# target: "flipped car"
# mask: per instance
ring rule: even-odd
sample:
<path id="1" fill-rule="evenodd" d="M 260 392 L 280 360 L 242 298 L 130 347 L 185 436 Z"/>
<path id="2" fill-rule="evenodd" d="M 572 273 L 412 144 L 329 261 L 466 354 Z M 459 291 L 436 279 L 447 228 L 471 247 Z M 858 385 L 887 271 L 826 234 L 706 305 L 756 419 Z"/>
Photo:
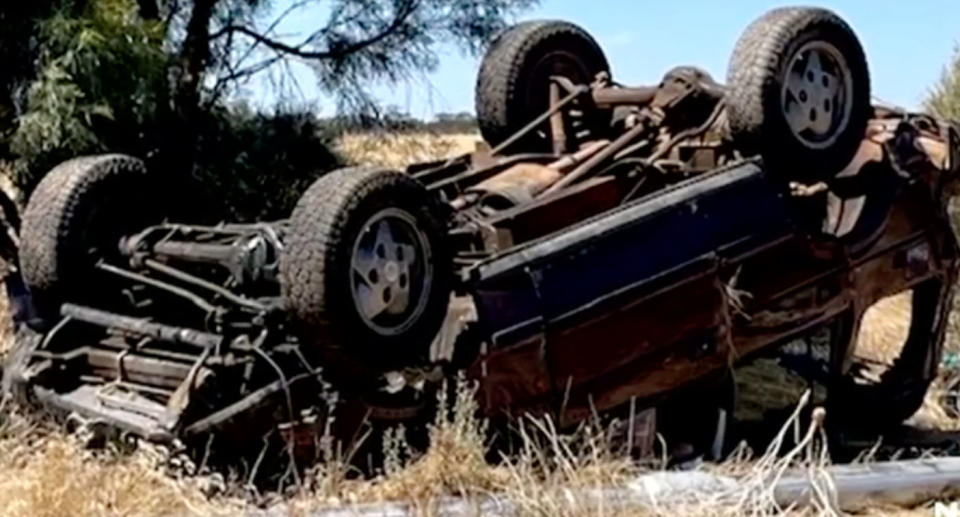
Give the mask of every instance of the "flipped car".
<path id="1" fill-rule="evenodd" d="M 958 260 L 946 206 L 956 180 L 960 136 L 952 123 L 871 104 L 869 71 L 863 49 L 850 26 L 824 8 L 781 8 L 753 21 L 736 44 L 724 85 L 698 67 L 675 67 L 654 87 L 617 84 L 599 44 L 581 28 L 562 21 L 525 21 L 492 40 L 476 84 L 478 122 L 490 149 L 397 171 L 368 165 L 333 171 L 315 180 L 286 221 L 204 226 L 165 221 L 163 208 L 151 200 L 151 175 L 141 160 L 121 154 L 78 158 L 56 167 L 37 185 L 23 214 L 19 260 L 32 320 L 6 370 L 9 388 L 46 406 L 78 413 L 160 441 L 219 432 L 245 437 L 280 423 L 299 426 L 332 388 L 359 420 L 406 421 L 423 412 L 428 391 L 460 369 L 479 382 L 479 402 L 485 414 L 551 413 L 564 426 L 627 404 L 654 407 L 682 390 L 722 375 L 729 367 L 824 324 L 834 329 L 825 364 L 840 421 L 890 425 L 914 412 L 936 372 Z M 871 385 L 855 379 L 854 344 L 863 313 L 878 299 L 904 291 L 913 291 L 911 334 L 895 364 Z"/>

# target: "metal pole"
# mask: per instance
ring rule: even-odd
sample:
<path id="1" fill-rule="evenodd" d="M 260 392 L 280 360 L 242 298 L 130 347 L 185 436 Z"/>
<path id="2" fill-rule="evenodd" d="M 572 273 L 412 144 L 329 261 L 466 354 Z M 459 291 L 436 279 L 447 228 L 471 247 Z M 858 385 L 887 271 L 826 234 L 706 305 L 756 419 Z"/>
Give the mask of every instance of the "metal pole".
<path id="1" fill-rule="evenodd" d="M 204 311 L 211 313 L 216 312 L 217 308 L 201 297 L 183 288 L 133 272 L 107 264 L 101 262 L 95 266 L 99 269 L 127 279 L 135 281 L 160 289 L 189 300 Z"/>
<path id="2" fill-rule="evenodd" d="M 145 259 L 144 264 L 149 268 L 177 279 L 213 292 L 222 296 L 228 300 L 238 305 L 260 312 L 266 312 L 267 308 L 265 305 L 236 294 L 224 288 L 206 280 L 168 266 L 152 259 Z"/>
<path id="3" fill-rule="evenodd" d="M 589 87 L 585 85 L 580 85 L 575 88 L 565 97 L 556 104 L 551 106 L 550 108 L 512 136 L 495 147 L 491 152 L 492 155 L 496 155 L 520 139 L 545 121 L 565 106 L 574 100 L 575 98 L 589 90 Z"/>
<path id="4" fill-rule="evenodd" d="M 107 328 L 112 328 L 134 334 L 151 337 L 157 340 L 191 345 L 205 349 L 219 346 L 225 338 L 220 335 L 187 328 L 161 324 L 152 322 L 144 318 L 131 317 L 73 304 L 64 304 L 61 308 L 61 314 L 72 319 Z"/>

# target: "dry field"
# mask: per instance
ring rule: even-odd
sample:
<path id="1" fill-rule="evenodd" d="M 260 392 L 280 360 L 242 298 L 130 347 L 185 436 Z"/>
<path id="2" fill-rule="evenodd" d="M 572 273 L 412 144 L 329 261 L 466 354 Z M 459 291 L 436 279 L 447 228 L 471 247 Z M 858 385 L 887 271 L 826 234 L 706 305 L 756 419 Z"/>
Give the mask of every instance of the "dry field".
<path id="1" fill-rule="evenodd" d="M 466 134 L 398 133 L 376 132 L 378 133 L 349 133 L 339 138 L 336 148 L 349 161 L 356 164 L 375 164 L 400 169 L 413 163 L 444 159 L 474 151 L 478 143 L 482 141 L 478 134 Z"/>
<path id="2" fill-rule="evenodd" d="M 858 356 L 882 363 L 889 364 L 899 355 L 900 349 L 909 332 L 911 299 L 909 291 L 883 299 L 869 309 L 864 317 L 863 328 L 860 333 L 856 351 Z"/>
<path id="3" fill-rule="evenodd" d="M 605 512 L 595 507 L 579 507 L 571 489 L 622 486 L 638 474 L 661 467 L 656 461 L 644 466 L 612 451 L 609 435 L 601 428 L 588 426 L 573 434 L 559 435 L 548 420 L 523 420 L 523 447 L 519 454 L 496 466 L 486 462 L 485 423 L 476 419 L 470 387 L 462 383 L 454 401 L 439 401 L 451 407 L 450 418 L 437 420 L 431 428 L 431 447 L 418 455 L 397 434 L 384 439 L 386 463 L 380 477 L 358 481 L 343 461 L 329 461 L 311 470 L 303 487 L 284 494 L 259 494 L 247 487 L 197 468 L 189 460 L 155 446 L 110 441 L 105 448 L 88 448 L 90 431 L 83 428 L 71 434 L 13 413 L 10 407 L 0 407 L 0 516 L 185 515 L 233 515 L 272 505 L 283 514 L 304 515 L 312 509 L 356 503 L 401 500 L 414 501 L 422 515 L 431 515 L 440 496 L 505 494 L 515 502 L 520 516 L 639 515 L 636 511 Z M 767 454 L 748 460 L 741 454 L 720 465 L 703 465 L 702 469 L 734 476 L 739 482 L 738 502 L 719 504 L 710 499 L 646 511 L 651 515 L 817 515 L 818 509 L 782 511 L 771 502 L 768 475 L 798 463 L 818 468 L 827 460 L 816 435 L 786 459 Z M 357 163 L 377 163 L 398 168 L 414 161 L 448 157 L 475 149 L 476 135 L 377 135 L 346 135 L 339 144 L 340 151 Z M 893 358 L 906 330 L 909 299 L 900 296 L 886 301 L 870 314 L 861 337 L 860 354 L 882 362 Z M 867 515 L 932 515 L 930 508 L 910 510 L 873 509 Z M 8 324 L 0 328 L 0 356 L 11 342 Z M 0 314 L 5 313 L 5 299 L 0 297 Z"/>

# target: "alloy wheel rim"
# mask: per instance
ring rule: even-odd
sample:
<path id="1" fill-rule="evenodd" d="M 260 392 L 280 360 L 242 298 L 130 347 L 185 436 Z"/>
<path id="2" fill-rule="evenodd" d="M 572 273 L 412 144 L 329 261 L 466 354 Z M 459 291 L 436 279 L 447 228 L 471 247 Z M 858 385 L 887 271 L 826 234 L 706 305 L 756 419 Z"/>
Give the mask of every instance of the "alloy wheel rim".
<path id="1" fill-rule="evenodd" d="M 365 324 L 380 335 L 391 336 L 399 334 L 412 327 L 425 310 L 433 280 L 433 270 L 429 240 L 425 234 L 418 229 L 415 218 L 406 211 L 396 208 L 387 208 L 377 212 L 364 223 L 354 243 L 351 258 L 351 294 L 358 313 Z"/>
<path id="2" fill-rule="evenodd" d="M 794 136 L 808 148 L 823 149 L 832 146 L 849 124 L 852 110 L 853 77 L 845 57 L 834 45 L 824 41 L 815 40 L 807 43 L 794 53 L 786 70 L 786 75 L 781 91 L 781 109 L 787 124 Z"/>

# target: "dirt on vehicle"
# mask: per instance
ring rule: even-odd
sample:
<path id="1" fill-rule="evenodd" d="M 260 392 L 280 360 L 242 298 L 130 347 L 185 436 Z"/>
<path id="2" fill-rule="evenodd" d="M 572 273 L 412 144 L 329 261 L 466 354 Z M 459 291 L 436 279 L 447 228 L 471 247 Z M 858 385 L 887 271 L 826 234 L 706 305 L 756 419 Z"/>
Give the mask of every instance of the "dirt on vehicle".
<path id="1" fill-rule="evenodd" d="M 477 410 L 497 423 L 522 414 L 548 415 L 564 430 L 597 415 L 629 416 L 633 453 L 649 454 L 657 430 L 673 438 L 675 457 L 721 456 L 729 450 L 730 417 L 736 413 L 734 367 L 763 362 L 784 384 L 783 398 L 748 410 L 758 422 L 792 410 L 798 388 L 812 388 L 814 400 L 835 415 L 829 431 L 840 440 L 894 429 L 919 408 L 937 373 L 957 269 L 957 245 L 945 207 L 956 186 L 960 136 L 954 123 L 871 104 L 869 69 L 860 43 L 848 23 L 824 8 L 781 8 L 765 14 L 747 28 L 737 43 L 724 85 L 692 65 L 674 68 L 655 86 L 621 86 L 596 41 L 578 25 L 559 21 L 526 22 L 510 28 L 492 41 L 476 81 L 478 123 L 489 148 L 397 170 L 371 164 L 328 172 L 306 190 L 288 220 L 207 226 L 167 221 L 164 207 L 151 195 L 156 177 L 138 158 L 117 154 L 75 158 L 53 169 L 34 190 L 13 235 L 19 244 L 8 286 L 19 330 L 5 371 L 4 389 L 22 400 L 164 443 L 185 440 L 199 449 L 214 435 L 230 450 L 248 450 L 266 434 L 283 438 L 279 451 L 316 458 L 329 437 L 354 437 L 364 429 L 429 421 L 447 381 L 463 370 L 478 385 Z M 893 295 L 911 312 L 903 343 L 876 375 L 855 351 L 868 309 Z"/>

